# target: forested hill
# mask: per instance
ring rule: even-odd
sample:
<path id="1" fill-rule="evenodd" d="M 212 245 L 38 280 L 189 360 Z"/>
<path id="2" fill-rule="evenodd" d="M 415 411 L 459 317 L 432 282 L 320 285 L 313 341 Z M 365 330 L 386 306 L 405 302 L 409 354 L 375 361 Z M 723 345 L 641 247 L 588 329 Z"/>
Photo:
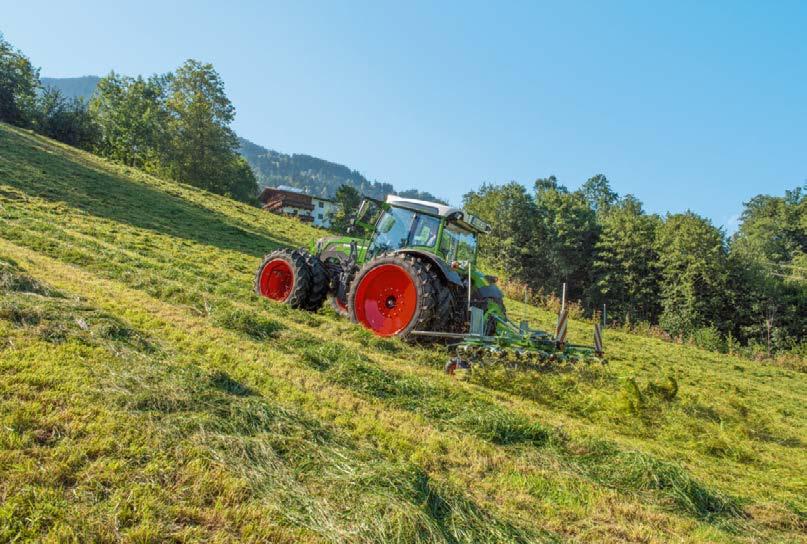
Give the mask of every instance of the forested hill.
<path id="1" fill-rule="evenodd" d="M 260 186 L 270 186 L 287 185 L 303 189 L 314 195 L 332 197 L 341 185 L 346 184 L 353 187 L 366 196 L 382 199 L 388 194 L 395 193 L 402 196 L 442 202 L 442 200 L 429 193 L 412 189 L 396 192 L 391 184 L 368 180 L 356 170 L 352 170 L 346 166 L 304 154 L 285 154 L 263 147 L 243 138 L 239 138 L 239 152 L 247 161 L 254 172 Z M 67 98 L 90 98 L 100 79 L 96 75 L 71 78 L 41 78 L 42 86 L 57 89 Z"/>
<path id="2" fill-rule="evenodd" d="M 397 192 L 391 184 L 366 179 L 362 174 L 343 165 L 303 154 L 284 154 L 255 144 L 243 138 L 239 138 L 240 152 L 246 159 L 254 171 L 260 185 L 265 186 L 287 185 L 303 189 L 315 195 L 333 197 L 337 189 L 344 184 L 351 186 L 363 194 L 374 198 L 383 199 L 387 194 L 394 193 L 402 196 L 442 202 L 442 200 L 427 192 L 423 192 L 413 189 Z"/>
<path id="3" fill-rule="evenodd" d="M 67 78 L 41 78 L 42 86 L 58 89 L 66 98 L 83 98 L 88 99 L 93 93 L 100 79 L 99 76 L 88 76 Z"/>

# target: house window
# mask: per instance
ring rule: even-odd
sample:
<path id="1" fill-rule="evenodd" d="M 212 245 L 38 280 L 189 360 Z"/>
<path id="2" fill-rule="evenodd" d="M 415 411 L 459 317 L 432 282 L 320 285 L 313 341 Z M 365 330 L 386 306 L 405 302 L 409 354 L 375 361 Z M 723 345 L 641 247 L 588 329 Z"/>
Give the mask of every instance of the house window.
<path id="1" fill-rule="evenodd" d="M 324 206 L 324 202 L 319 200 L 318 205 L 319 208 L 323 208 Z"/>

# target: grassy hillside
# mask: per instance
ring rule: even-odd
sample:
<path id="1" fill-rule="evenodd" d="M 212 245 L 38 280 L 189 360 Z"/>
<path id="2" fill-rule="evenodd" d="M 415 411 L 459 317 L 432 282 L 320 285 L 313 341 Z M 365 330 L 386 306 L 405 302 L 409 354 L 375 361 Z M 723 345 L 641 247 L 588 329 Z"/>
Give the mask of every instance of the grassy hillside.
<path id="1" fill-rule="evenodd" d="M 807 529 L 807 457 L 805 453 L 807 380 L 805 374 L 608 330 L 609 366 L 526 375 L 499 371 L 477 372 L 466 382 L 442 375 L 444 354 L 378 338 L 324 310 L 312 315 L 260 300 L 251 293 L 252 274 L 263 254 L 281 245 L 302 245 L 321 231 L 182 185 L 159 180 L 0 124 L 0 540 L 168 542 L 743 542 L 804 542 Z M 511 313 L 549 328 L 555 316 L 511 301 Z M 572 322 L 571 340 L 588 341 L 590 325 Z"/>

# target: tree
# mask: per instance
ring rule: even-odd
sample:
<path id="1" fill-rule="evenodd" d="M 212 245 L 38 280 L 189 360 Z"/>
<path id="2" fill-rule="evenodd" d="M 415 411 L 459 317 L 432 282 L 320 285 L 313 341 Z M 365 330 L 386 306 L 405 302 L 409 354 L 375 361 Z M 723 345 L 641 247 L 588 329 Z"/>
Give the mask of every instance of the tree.
<path id="1" fill-rule="evenodd" d="M 507 277 L 520 281 L 534 288 L 538 286 L 538 280 L 545 272 L 539 268 L 539 261 L 534 250 L 535 240 L 540 239 L 536 232 L 537 211 L 533 200 L 522 185 L 514 181 L 500 186 L 485 184 L 477 191 L 472 191 L 464 195 L 463 200 L 465 208 L 490 224 L 493 232 L 480 238 L 479 245 L 480 251 L 488 262 L 500 272 L 506 272 Z"/>
<path id="2" fill-rule="evenodd" d="M 42 92 L 37 101 L 37 107 L 35 125 L 37 132 L 72 146 L 88 150 L 94 149 L 99 142 L 100 134 L 97 126 L 93 119 L 86 102 L 80 99 L 65 99 L 58 89 L 48 88 Z"/>
<path id="3" fill-rule="evenodd" d="M 98 82 L 96 92 L 90 103 L 90 110 L 100 130 L 101 135 L 97 149 L 99 153 L 127 165 L 144 169 L 153 173 L 159 172 L 167 156 L 166 126 L 168 117 L 164 102 L 165 77 L 155 76 L 148 79 L 125 77 L 112 72 Z"/>
<path id="4" fill-rule="evenodd" d="M 353 187 L 344 183 L 336 191 L 335 198 L 338 208 L 332 223 L 333 228 L 339 232 L 346 233 L 350 225 L 350 218 L 356 211 L 361 203 L 362 197 L 360 193 Z"/>
<path id="5" fill-rule="evenodd" d="M 37 92 L 40 88 L 39 70 L 33 67 L 29 59 L 20 51 L 16 49 L 0 35 L 0 121 L 23 127 L 31 127 L 35 117 Z"/>
<path id="6" fill-rule="evenodd" d="M 569 192 L 565 186 L 559 184 L 556 177 L 553 175 L 551 175 L 547 178 L 537 178 L 534 183 L 534 187 L 535 193 L 539 195 L 544 192 L 549 190 L 553 190 L 563 192 Z"/>
<path id="7" fill-rule="evenodd" d="M 640 202 L 630 194 L 610 207 L 607 212 L 601 214 L 601 234 L 595 245 L 595 254 L 593 266 L 594 291 L 594 303 L 596 307 L 606 302 L 612 316 L 625 322 L 647 321 L 655 322 L 660 311 L 658 261 L 655 244 L 656 232 L 660 224 L 659 217 L 645 215 Z"/>
<path id="8" fill-rule="evenodd" d="M 792 347 L 807 335 L 806 325 L 803 316 L 807 314 L 807 191 L 803 188 L 797 188 L 780 197 L 759 194 L 745 204 L 739 229 L 730 242 L 730 292 L 735 310 L 732 321 L 734 334 L 743 341 L 762 343 L 768 352 Z"/>
<path id="9" fill-rule="evenodd" d="M 257 205 L 258 186 L 256 177 L 252 169 L 244 158 L 240 156 L 233 155 L 227 178 L 229 182 L 227 193 L 230 197 L 236 200 Z"/>
<path id="10" fill-rule="evenodd" d="M 727 258 L 723 233 L 708 220 L 688 211 L 682 214 L 668 215 L 658 230 L 656 249 L 659 256 L 659 267 L 661 275 L 661 295 L 662 311 L 660 322 L 661 327 L 675 337 L 686 337 L 702 327 L 715 326 L 724 333 L 727 328 L 726 317 Z"/>
<path id="11" fill-rule="evenodd" d="M 580 191 L 588 202 L 592 209 L 597 213 L 601 213 L 606 211 L 618 201 L 618 195 L 611 188 L 606 176 L 602 174 L 598 174 L 588 179 L 582 186 Z"/>
<path id="12" fill-rule="evenodd" d="M 211 64 L 203 64 L 195 60 L 188 60 L 173 74 L 168 77 L 168 92 L 165 103 L 168 114 L 168 158 L 164 164 L 165 172 L 174 179 L 221 194 L 227 193 L 231 182 L 222 176 L 230 167 L 238 146 L 237 138 L 229 125 L 234 118 L 235 110 L 225 93 L 223 81 Z"/>
<path id="13" fill-rule="evenodd" d="M 112 73 L 100 80 L 91 103 L 91 111 L 101 130 L 100 142 L 97 147 L 99 153 L 128 165 L 196 186 L 246 202 L 254 202 L 257 194 L 257 179 L 249 165 L 237 152 L 237 140 L 229 125 L 234 116 L 234 108 L 224 93 L 223 83 L 212 65 L 189 60 L 174 73 L 159 76 L 131 78 Z"/>
<path id="14" fill-rule="evenodd" d="M 578 192 L 571 193 L 552 176 L 546 180 L 536 180 L 536 190 L 535 203 L 537 225 L 533 231 L 538 235 L 530 246 L 530 250 L 541 264 L 537 268 L 544 271 L 538 286 L 547 291 L 557 291 L 562 283 L 568 283 L 568 294 L 579 299 L 587 299 L 589 295 L 594 244 L 598 235 L 598 227 L 595 214 L 582 194 Z"/>
<path id="15" fill-rule="evenodd" d="M 781 265 L 790 263 L 800 254 L 807 254 L 807 183 L 805 186 L 788 191 L 781 197 L 758 195 L 746 203 L 741 218 L 740 227 L 732 240 L 733 249 L 744 253 L 750 257 L 755 255 L 760 260 Z"/>

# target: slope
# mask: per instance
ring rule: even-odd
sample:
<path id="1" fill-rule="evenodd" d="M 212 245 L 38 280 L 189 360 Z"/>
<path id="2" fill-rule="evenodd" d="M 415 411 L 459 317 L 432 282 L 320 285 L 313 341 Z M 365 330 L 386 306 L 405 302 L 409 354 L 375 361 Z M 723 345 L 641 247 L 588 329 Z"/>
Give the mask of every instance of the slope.
<path id="1" fill-rule="evenodd" d="M 462 382 L 442 375 L 443 353 L 376 338 L 325 309 L 312 315 L 257 299 L 251 292 L 252 273 L 261 255 L 280 245 L 303 245 L 320 231 L 193 188 L 153 178 L 6 125 L 0 129 L 0 540 L 339 542 L 669 542 L 805 541 L 805 376 L 799 373 L 609 330 L 610 366 L 525 376 L 489 370 Z M 553 315 L 511 301 L 511 312 L 548 327 Z M 583 340 L 591 326 L 573 321 L 571 338 Z"/>

